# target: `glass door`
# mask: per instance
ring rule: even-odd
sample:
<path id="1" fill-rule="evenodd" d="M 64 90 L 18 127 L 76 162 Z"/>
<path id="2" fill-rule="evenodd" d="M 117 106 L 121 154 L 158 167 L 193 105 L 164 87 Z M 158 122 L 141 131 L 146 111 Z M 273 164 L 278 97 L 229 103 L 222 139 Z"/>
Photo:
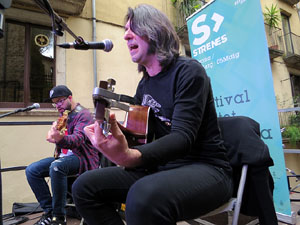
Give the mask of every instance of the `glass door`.
<path id="1" fill-rule="evenodd" d="M 294 53 L 293 48 L 291 34 L 290 26 L 289 21 L 289 17 L 287 15 L 283 14 L 281 14 L 282 22 L 283 31 L 285 46 L 286 50 L 286 54 L 289 55 Z"/>

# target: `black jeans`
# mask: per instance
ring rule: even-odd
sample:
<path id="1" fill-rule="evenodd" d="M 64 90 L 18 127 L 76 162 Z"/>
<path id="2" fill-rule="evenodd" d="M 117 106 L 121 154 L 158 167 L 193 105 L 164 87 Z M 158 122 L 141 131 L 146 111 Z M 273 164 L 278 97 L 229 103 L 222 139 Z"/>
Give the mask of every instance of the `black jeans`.
<path id="1" fill-rule="evenodd" d="M 183 165 L 171 169 L 163 170 L 150 174 L 145 171 L 125 170 L 119 167 L 109 167 L 85 172 L 74 182 L 72 190 L 73 196 L 77 209 L 88 225 L 113 225 L 124 224 L 115 208 L 115 203 L 119 203 L 126 202 L 126 223 L 129 225 L 175 225 L 177 221 L 192 219 L 204 214 L 216 208 L 224 203 L 231 197 L 233 187 L 231 177 L 226 174 L 223 170 L 210 165 L 199 163 Z"/>

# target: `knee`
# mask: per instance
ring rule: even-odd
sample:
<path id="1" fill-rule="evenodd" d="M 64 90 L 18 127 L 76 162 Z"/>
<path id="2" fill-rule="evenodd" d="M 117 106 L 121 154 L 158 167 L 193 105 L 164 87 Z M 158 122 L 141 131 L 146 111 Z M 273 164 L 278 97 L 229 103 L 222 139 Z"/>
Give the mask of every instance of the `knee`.
<path id="1" fill-rule="evenodd" d="M 27 177 L 30 176 L 31 172 L 32 174 L 32 170 L 31 165 L 33 164 L 31 164 L 27 166 L 25 170 L 25 173 Z"/>
<path id="2" fill-rule="evenodd" d="M 39 170 L 36 165 L 37 164 L 34 163 L 30 164 L 30 165 L 26 167 L 25 172 L 27 179 L 29 178 L 38 176 L 39 172 Z"/>
<path id="3" fill-rule="evenodd" d="M 82 182 L 80 181 L 81 177 L 80 175 L 74 182 L 72 185 L 72 192 L 73 198 L 77 198 L 75 197 L 80 196 L 83 190 L 82 189 Z"/>
<path id="4" fill-rule="evenodd" d="M 146 185 L 137 181 L 130 189 L 127 196 L 126 203 L 126 208 L 125 212 L 126 216 L 126 221 L 130 224 L 143 224 L 143 221 L 148 221 L 147 225 L 148 224 L 175 224 L 176 218 L 178 217 L 176 212 L 175 205 L 176 200 L 168 198 L 166 193 L 166 189 L 160 187 L 160 185 L 150 184 L 149 183 Z"/>
<path id="5" fill-rule="evenodd" d="M 64 166 L 62 161 L 60 160 L 62 159 L 57 159 L 55 160 L 54 160 L 51 164 L 49 168 L 49 173 L 50 177 L 54 177 L 52 176 L 56 173 L 59 173 L 63 175 L 67 176 L 66 169 Z"/>
<path id="6" fill-rule="evenodd" d="M 93 195 L 89 186 L 89 184 L 92 182 L 86 177 L 87 173 L 87 172 L 78 177 L 74 182 L 72 186 L 72 195 L 76 205 L 86 201 L 93 199 L 94 199 L 94 195 Z"/>
<path id="7" fill-rule="evenodd" d="M 135 215 L 135 217 L 140 216 L 144 216 L 146 211 L 148 215 L 149 213 L 150 215 L 154 208 L 156 211 L 160 205 L 156 205 L 162 200 L 164 196 L 163 196 L 150 186 L 142 184 L 138 182 L 132 186 L 129 191 L 127 196 L 126 203 L 126 217 L 130 218 Z"/>

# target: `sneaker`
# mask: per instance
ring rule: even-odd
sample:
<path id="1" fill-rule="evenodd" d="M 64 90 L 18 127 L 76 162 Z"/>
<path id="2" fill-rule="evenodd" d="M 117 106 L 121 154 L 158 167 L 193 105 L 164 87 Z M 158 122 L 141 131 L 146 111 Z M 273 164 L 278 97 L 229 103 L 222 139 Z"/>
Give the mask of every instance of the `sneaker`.
<path id="1" fill-rule="evenodd" d="M 53 215 L 50 225 L 66 225 L 66 218 L 63 216 L 58 217 L 54 216 Z"/>
<path id="2" fill-rule="evenodd" d="M 51 212 L 47 212 L 49 213 L 44 213 L 42 216 L 34 225 L 48 225 L 50 224 L 52 219 L 52 215 Z"/>

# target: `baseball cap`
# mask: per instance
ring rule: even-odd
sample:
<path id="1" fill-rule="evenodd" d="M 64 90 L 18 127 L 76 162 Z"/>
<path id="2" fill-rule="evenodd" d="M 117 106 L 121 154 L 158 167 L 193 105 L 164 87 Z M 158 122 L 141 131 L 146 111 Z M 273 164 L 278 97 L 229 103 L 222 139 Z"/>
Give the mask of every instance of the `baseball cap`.
<path id="1" fill-rule="evenodd" d="M 51 99 L 64 96 L 66 97 L 71 95 L 72 97 L 72 92 L 64 85 L 59 85 L 55 87 L 50 90 L 50 99 Z"/>

